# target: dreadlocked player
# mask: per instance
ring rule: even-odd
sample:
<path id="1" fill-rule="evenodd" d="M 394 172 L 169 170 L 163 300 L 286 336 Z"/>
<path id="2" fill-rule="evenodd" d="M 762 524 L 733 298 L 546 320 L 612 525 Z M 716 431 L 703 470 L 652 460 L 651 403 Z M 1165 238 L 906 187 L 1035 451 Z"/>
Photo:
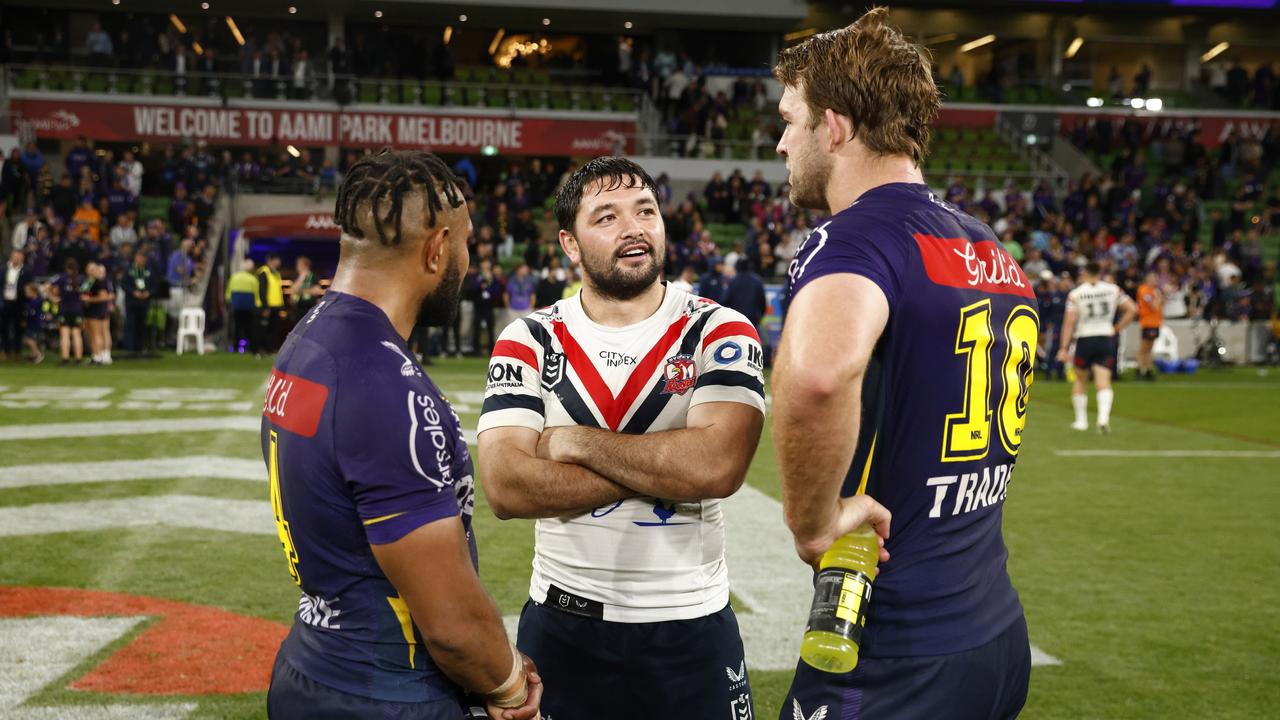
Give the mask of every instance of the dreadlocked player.
<path id="1" fill-rule="evenodd" d="M 293 625 L 277 656 L 267 703 L 270 718 L 394 717 L 409 720 L 457 720 L 464 717 L 523 720 L 537 716 L 542 687 L 532 663 L 508 641 L 498 610 L 478 580 L 476 547 L 471 528 L 473 497 L 472 463 L 457 417 L 406 347 L 406 338 L 419 320 L 446 321 L 456 312 L 471 226 L 460 187 L 441 160 L 427 153 L 385 151 L 356 163 L 339 189 L 334 219 L 342 229 L 339 266 L 331 289 L 291 333 L 277 357 L 265 398 L 261 436 L 276 527 L 291 577 L 302 593 Z M 469 708 L 467 694 L 477 696 L 484 707 Z"/>

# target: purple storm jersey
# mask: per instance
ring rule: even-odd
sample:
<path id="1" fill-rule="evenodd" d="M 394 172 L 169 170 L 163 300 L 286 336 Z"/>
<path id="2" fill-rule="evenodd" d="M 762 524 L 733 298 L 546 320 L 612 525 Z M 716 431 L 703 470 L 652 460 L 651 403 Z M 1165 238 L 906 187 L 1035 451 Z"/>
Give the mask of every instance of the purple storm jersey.
<path id="1" fill-rule="evenodd" d="M 868 493 L 893 512 L 892 535 L 885 545 L 892 556 L 876 578 L 860 654 L 870 657 L 900 657 L 956 653 L 988 643 L 1020 618 L 1023 611 L 1006 569 L 1007 552 L 1001 531 L 1003 505 L 1022 438 L 1039 328 L 1034 292 L 1022 271 L 987 226 L 936 197 L 924 184 L 890 184 L 874 188 L 811 232 L 790 265 L 786 298 L 795 298 L 810 282 L 831 274 L 855 274 L 873 281 L 885 294 L 891 313 L 864 380 L 860 434 L 842 494 Z M 843 313 L 848 307 L 820 308 L 823 312 Z"/>
<path id="2" fill-rule="evenodd" d="M 353 295 L 330 291 L 292 332 L 277 357 L 266 393 L 260 439 L 268 471 L 277 530 L 291 575 L 302 591 L 293 627 L 280 652 L 296 670 L 316 681 L 347 693 L 384 701 L 421 702 L 459 697 L 460 691 L 433 663 L 405 604 L 380 568 L 369 545 L 392 543 L 426 523 L 460 516 L 476 563 L 476 545 L 472 535 L 473 473 L 471 458 L 456 414 L 418 364 L 385 314 L 377 307 Z M 421 572 L 430 573 L 431 557 L 423 557 Z"/>

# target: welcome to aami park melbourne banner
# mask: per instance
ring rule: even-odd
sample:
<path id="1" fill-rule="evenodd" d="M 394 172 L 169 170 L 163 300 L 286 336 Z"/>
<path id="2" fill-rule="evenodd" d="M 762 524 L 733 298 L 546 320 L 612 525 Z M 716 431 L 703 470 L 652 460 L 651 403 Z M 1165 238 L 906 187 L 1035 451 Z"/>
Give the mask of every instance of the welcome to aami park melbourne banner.
<path id="1" fill-rule="evenodd" d="M 293 144 L 303 146 L 383 147 L 421 148 L 441 152 L 474 152 L 490 146 L 503 155 L 594 155 L 633 151 L 637 123 L 626 115 L 607 113 L 556 113 L 545 111 L 500 112 L 446 108 L 351 106 L 344 108 L 307 103 L 240 104 L 225 106 L 195 99 L 139 103 L 109 100 L 51 98 L 47 97 L 12 97 L 11 108 L 16 122 L 43 138 L 71 139 L 83 135 L 102 141 L 152 141 L 206 140 L 215 144 L 240 145 Z"/>

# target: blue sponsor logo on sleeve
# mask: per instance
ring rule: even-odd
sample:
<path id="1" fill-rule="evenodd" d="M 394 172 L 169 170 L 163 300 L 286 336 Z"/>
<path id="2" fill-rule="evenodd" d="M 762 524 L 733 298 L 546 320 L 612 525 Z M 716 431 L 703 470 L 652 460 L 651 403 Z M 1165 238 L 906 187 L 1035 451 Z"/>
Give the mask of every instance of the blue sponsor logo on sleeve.
<path id="1" fill-rule="evenodd" d="M 722 344 L 716 349 L 713 355 L 714 359 L 717 363 L 726 365 L 731 364 L 741 358 L 743 353 L 741 346 L 734 342 L 730 341 Z"/>

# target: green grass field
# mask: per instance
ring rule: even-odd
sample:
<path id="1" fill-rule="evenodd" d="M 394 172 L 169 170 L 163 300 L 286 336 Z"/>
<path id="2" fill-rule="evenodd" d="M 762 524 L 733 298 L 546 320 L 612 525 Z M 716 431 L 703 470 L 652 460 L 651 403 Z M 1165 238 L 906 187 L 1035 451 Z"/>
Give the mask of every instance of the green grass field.
<path id="1" fill-rule="evenodd" d="M 1029 427 L 1007 504 L 1005 531 L 1013 577 L 1026 609 L 1033 644 L 1062 663 L 1035 667 L 1025 718 L 1271 718 L 1280 700 L 1280 568 L 1280 372 L 1234 369 L 1118 386 L 1112 435 L 1070 432 L 1069 388 L 1060 382 L 1035 385 Z M 267 504 L 267 484 L 203 470 L 131 476 L 129 461 L 209 456 L 215 465 L 260 460 L 254 421 L 269 363 L 244 357 L 190 356 L 119 363 L 107 369 L 0 364 L 0 585 L 106 590 L 217 607 L 286 624 L 298 601 L 265 510 L 261 534 L 211 529 L 180 518 L 129 525 L 110 519 L 113 508 L 137 508 L 173 496 Z M 133 717 L 183 717 L 192 703 L 191 718 L 262 718 L 263 692 L 164 696 L 96 692 L 68 688 L 147 629 L 146 623 L 33 676 L 11 649 L 0 648 L 0 717 L 56 717 L 100 717 L 101 706 L 125 704 Z M 506 614 L 517 613 L 527 591 L 532 532 L 530 523 L 497 521 L 479 498 L 475 514 L 484 581 Z M 462 408 L 463 425 L 474 428 L 485 371 L 479 360 L 446 360 L 426 369 Z M 791 673 L 752 670 L 757 718 L 776 718 Z M 780 497 L 768 428 L 747 481 L 766 496 Z M 191 419 L 242 418 L 237 427 L 193 429 Z M 166 420 L 160 428 L 96 427 L 93 423 Z M 0 638 L 33 637 L 7 627 L 0 593 Z M 37 464 L 93 463 L 125 460 L 100 466 L 28 467 Z M 49 423 L 60 436 L 21 427 Z M 96 523 L 97 530 L 76 529 L 79 522 Z M 39 646 L 28 653 L 56 652 Z"/>

